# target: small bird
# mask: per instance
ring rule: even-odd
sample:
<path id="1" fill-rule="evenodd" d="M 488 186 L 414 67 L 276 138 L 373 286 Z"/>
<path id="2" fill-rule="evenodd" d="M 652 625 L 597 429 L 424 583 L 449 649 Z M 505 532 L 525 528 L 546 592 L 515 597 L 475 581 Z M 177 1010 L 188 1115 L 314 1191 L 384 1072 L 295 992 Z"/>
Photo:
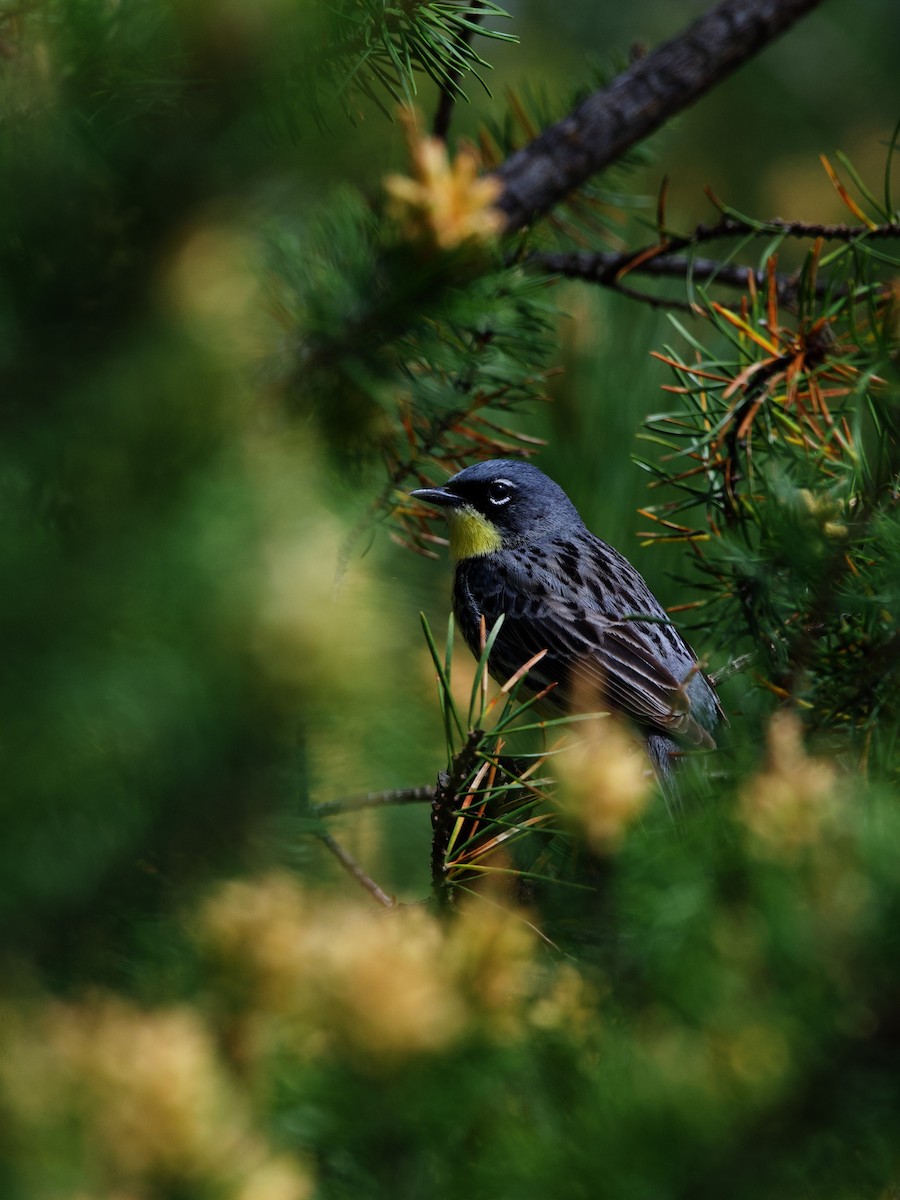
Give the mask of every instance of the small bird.
<path id="1" fill-rule="evenodd" d="M 724 715 L 713 686 L 641 576 L 622 555 L 587 529 L 573 503 L 558 484 L 530 463 L 511 460 L 489 460 L 464 469 L 441 487 L 414 490 L 412 497 L 444 509 L 448 522 L 451 555 L 455 563 L 453 606 L 456 619 L 473 654 L 480 655 L 482 616 L 489 631 L 502 614 L 505 618 L 490 654 L 489 669 L 493 677 L 503 682 L 542 649 L 547 654 L 528 671 L 524 684 L 536 693 L 555 683 L 545 700 L 566 713 L 587 698 L 597 698 L 597 707 L 623 714 L 638 728 L 658 776 L 665 782 L 672 773 L 672 757 L 683 748 L 715 748 L 713 732 Z"/>

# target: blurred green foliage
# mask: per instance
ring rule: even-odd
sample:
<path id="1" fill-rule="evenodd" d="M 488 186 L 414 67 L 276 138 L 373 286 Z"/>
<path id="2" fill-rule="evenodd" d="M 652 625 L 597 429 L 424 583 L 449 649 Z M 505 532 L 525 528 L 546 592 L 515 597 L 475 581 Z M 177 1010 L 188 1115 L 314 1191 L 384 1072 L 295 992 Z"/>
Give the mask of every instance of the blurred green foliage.
<path id="1" fill-rule="evenodd" d="M 14 1200 L 103 1196 L 144 1200 L 303 1200 L 308 1196 L 511 1196 L 884 1195 L 896 1184 L 898 929 L 895 658 L 900 562 L 896 514 L 896 315 L 880 310 L 883 345 L 856 349 L 887 381 L 878 410 L 860 405 L 852 501 L 868 510 L 854 529 L 853 578 L 835 603 L 848 663 L 866 631 L 877 630 L 883 668 L 860 743 L 840 735 L 848 708 L 825 675 L 792 693 L 837 758 L 809 758 L 793 725 L 763 733 L 776 698 L 743 674 L 724 686 L 732 744 L 717 764 L 687 770 L 678 820 L 655 798 L 613 856 L 576 842 L 591 894 L 549 890 L 523 915 L 501 888 L 448 922 L 417 904 L 380 914 L 315 840 L 326 827 L 312 805 L 370 791 L 431 784 L 446 763 L 441 716 L 418 610 L 443 629 L 449 585 L 447 566 L 407 553 L 388 533 L 434 550 L 428 527 L 404 517 L 407 487 L 476 453 L 536 448 L 594 528 L 632 557 L 669 605 L 701 596 L 684 547 L 641 548 L 647 477 L 631 461 L 641 423 L 676 376 L 648 353 L 677 340 L 665 315 L 572 285 L 556 289 L 490 244 L 430 255 L 384 207 L 383 177 L 409 168 L 400 132 L 372 101 L 385 79 L 433 111 L 434 87 L 391 56 L 404 37 L 439 45 L 471 8 L 406 6 L 182 0 L 42 0 L 0 6 L 0 604 L 5 662 L 0 679 L 0 954 L 0 1192 Z M 600 192 L 589 228 L 648 240 L 643 199 L 670 172 L 672 223 L 707 219 L 701 184 L 764 216 L 845 219 L 815 155 L 843 147 L 877 188 L 893 121 L 897 5 L 873 0 L 863 22 L 850 4 L 826 6 L 655 141 L 657 160 Z M 632 42 L 674 33 L 671 5 L 554 7 L 532 0 L 501 25 L 523 43 L 472 42 L 498 69 L 456 114 L 460 129 L 517 127 L 506 87 L 567 99 L 596 76 L 583 51 L 622 62 Z M 427 810 L 350 813 L 327 827 L 389 893 L 418 902 L 430 888 Z M 787 487 L 764 475 L 772 521 L 742 554 L 767 582 L 776 621 L 799 606 L 817 562 L 796 490 L 822 482 L 815 472 Z M 714 668 L 723 667 L 748 636 L 700 613 L 692 639 Z M 329 28 L 364 18 L 360 39 L 383 65 L 350 83 L 353 47 L 328 45 Z M 467 698 L 472 667 L 454 664 Z"/>

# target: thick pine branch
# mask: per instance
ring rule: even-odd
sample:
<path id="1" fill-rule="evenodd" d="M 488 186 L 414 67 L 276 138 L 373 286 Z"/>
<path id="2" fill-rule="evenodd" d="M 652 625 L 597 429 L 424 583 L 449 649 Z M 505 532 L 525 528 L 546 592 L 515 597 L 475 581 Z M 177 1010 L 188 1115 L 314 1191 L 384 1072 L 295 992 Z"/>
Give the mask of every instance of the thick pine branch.
<path id="1" fill-rule="evenodd" d="M 506 214 L 509 230 L 519 229 L 540 215 L 712 88 L 818 4 L 822 0 L 723 0 L 694 23 L 635 64 L 606 87 L 591 94 L 574 111 L 507 159 L 496 171 L 504 189 L 497 206 Z"/>

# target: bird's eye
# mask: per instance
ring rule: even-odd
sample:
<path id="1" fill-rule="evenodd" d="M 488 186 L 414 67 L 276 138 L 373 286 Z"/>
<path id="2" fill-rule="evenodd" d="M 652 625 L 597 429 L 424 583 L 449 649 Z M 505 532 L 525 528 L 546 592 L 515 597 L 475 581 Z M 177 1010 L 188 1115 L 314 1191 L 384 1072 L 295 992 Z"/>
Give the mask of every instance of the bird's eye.
<path id="1" fill-rule="evenodd" d="M 488 487 L 487 492 L 490 503 L 495 506 L 500 506 L 509 502 L 513 491 L 513 485 L 507 480 L 499 479 L 491 482 Z"/>

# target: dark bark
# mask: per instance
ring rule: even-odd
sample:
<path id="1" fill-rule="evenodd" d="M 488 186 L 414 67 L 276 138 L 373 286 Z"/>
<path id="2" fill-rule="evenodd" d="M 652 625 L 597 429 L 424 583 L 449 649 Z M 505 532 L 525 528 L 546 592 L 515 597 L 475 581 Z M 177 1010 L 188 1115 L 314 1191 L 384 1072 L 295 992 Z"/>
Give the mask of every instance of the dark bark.
<path id="1" fill-rule="evenodd" d="M 449 78 L 441 90 L 432 128 L 432 134 L 445 142 L 448 137 L 452 115 L 459 92 L 461 72 L 455 69 L 450 72 Z M 468 45 L 472 40 L 475 31 L 471 26 L 466 29 L 461 38 L 462 45 Z M 483 14 L 477 12 L 473 12 L 470 19 L 475 23 L 480 23 Z M 474 0 L 472 6 L 473 10 L 481 8 L 480 0 Z"/>
<path id="2" fill-rule="evenodd" d="M 461 799 L 460 791 L 474 769 L 477 761 L 478 750 L 484 736 L 483 731 L 476 729 L 470 731 L 463 747 L 453 758 L 450 771 L 440 773 L 434 793 L 431 816 L 432 830 L 431 872 L 433 893 L 440 907 L 447 907 L 450 899 L 446 879 L 446 858 L 452 831 Z"/>
<path id="3" fill-rule="evenodd" d="M 506 214 L 509 231 L 519 229 L 552 207 L 596 172 L 603 169 L 713 87 L 792 25 L 797 19 L 820 4 L 822 0 L 723 0 L 693 24 L 637 62 L 605 88 L 592 93 L 574 111 L 510 157 L 496 170 L 504 189 L 497 206 Z"/>

